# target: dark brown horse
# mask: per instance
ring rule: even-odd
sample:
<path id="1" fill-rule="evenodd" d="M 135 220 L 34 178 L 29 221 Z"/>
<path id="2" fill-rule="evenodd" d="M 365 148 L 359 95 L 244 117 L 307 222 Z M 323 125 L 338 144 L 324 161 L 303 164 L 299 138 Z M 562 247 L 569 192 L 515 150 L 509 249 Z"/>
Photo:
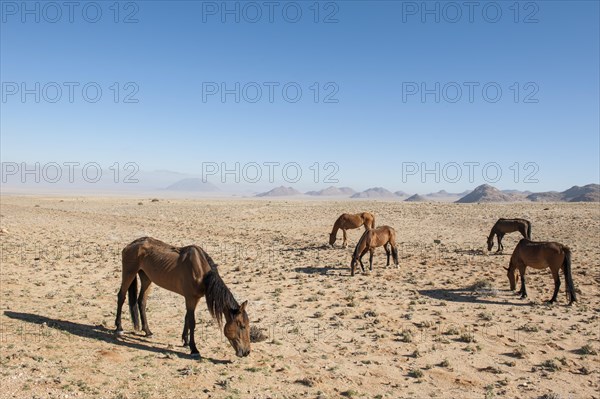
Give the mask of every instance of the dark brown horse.
<path id="1" fill-rule="evenodd" d="M 135 330 L 140 330 L 140 315 L 143 330 L 147 336 L 152 336 L 146 317 L 146 301 L 152 281 L 161 287 L 185 297 L 186 311 L 182 336 L 184 346 L 190 346 L 192 357 L 200 357 L 194 338 L 195 320 L 195 310 L 198 302 L 204 295 L 210 313 L 221 327 L 224 316 L 225 320 L 224 334 L 239 357 L 246 356 L 250 353 L 250 333 L 249 321 L 246 311 L 247 301 L 239 305 L 219 275 L 216 264 L 204 250 L 194 245 L 178 248 L 149 237 L 143 237 L 134 241 L 122 250 L 122 282 L 118 297 L 116 320 L 116 335 L 122 335 L 121 314 L 127 291 L 129 294 L 129 306 Z M 141 288 L 138 296 L 136 275 L 140 276 Z"/>
<path id="2" fill-rule="evenodd" d="M 500 218 L 493 226 L 487 240 L 488 251 L 492 250 L 494 244 L 493 239 L 495 234 L 497 236 L 498 246 L 497 252 L 503 251 L 502 239 L 506 233 L 509 233 L 519 231 L 524 238 L 531 240 L 531 222 L 525 219 L 508 219 Z"/>
<path id="3" fill-rule="evenodd" d="M 364 225 L 365 230 L 375 228 L 375 219 L 373 214 L 368 212 L 364 212 L 359 214 L 350 214 L 344 213 L 337 219 L 330 234 L 329 243 L 333 247 L 337 237 L 337 233 L 340 228 L 343 232 L 343 242 L 342 247 L 347 248 L 347 238 L 346 229 L 355 229 Z"/>
<path id="4" fill-rule="evenodd" d="M 396 244 L 396 233 L 394 229 L 388 226 L 382 226 L 375 229 L 367 229 L 360 238 L 354 250 L 351 262 L 351 275 L 354 276 L 356 265 L 358 261 L 364 274 L 365 271 L 362 258 L 367 252 L 370 252 L 369 266 L 372 272 L 373 255 L 376 247 L 384 246 L 387 257 L 387 267 L 390 263 L 390 255 L 392 255 L 396 266 L 399 267 L 398 254 Z"/>
<path id="5" fill-rule="evenodd" d="M 511 291 L 516 289 L 516 272 L 518 269 L 521 279 L 521 298 L 527 297 L 525 282 L 525 271 L 528 266 L 537 269 L 550 268 L 554 280 L 555 286 L 553 295 L 549 302 L 552 303 L 556 300 L 560 285 L 559 271 L 562 269 L 565 277 L 567 287 L 566 288 L 567 299 L 570 305 L 577 300 L 571 272 L 571 252 L 569 248 L 559 243 L 553 242 L 534 242 L 527 239 L 521 239 L 513 252 L 507 272 Z"/>

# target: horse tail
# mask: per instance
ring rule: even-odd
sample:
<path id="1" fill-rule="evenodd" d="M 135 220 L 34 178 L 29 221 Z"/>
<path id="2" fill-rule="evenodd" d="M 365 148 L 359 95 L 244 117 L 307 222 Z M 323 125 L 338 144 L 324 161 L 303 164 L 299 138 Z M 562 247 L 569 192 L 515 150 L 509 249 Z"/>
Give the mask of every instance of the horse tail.
<path id="1" fill-rule="evenodd" d="M 395 231 L 392 237 L 391 236 L 390 244 L 392 251 L 393 258 L 397 266 L 399 264 L 398 257 L 398 251 L 396 241 L 396 236 Z"/>
<path id="2" fill-rule="evenodd" d="M 577 301 L 573 280 L 571 270 L 571 250 L 567 247 L 563 247 L 563 251 L 565 252 L 565 257 L 563 263 L 563 271 L 564 271 L 567 288 L 567 298 L 570 304 L 575 301 Z"/>
<path id="3" fill-rule="evenodd" d="M 138 295 L 137 284 L 137 273 L 133 280 L 128 289 L 128 293 L 129 307 L 132 320 L 135 330 L 139 330 L 140 326 L 139 315 L 137 304 Z"/>
<path id="4" fill-rule="evenodd" d="M 530 221 L 527 221 L 527 239 L 531 240 L 531 233 L 532 225 Z"/>

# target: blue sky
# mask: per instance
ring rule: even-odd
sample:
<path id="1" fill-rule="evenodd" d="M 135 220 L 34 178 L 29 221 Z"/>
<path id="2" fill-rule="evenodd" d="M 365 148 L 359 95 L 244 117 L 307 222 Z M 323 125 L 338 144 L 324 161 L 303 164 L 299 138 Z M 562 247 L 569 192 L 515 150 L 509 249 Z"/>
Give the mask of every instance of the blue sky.
<path id="1" fill-rule="evenodd" d="M 263 2 L 221 2 L 182 1 L 178 2 L 144 1 L 119 3 L 118 16 L 113 2 L 79 2 L 72 14 L 59 2 L 61 16 L 47 3 L 24 3 L 3 1 L 0 46 L 2 92 L 1 115 L 1 156 L 3 162 L 96 162 L 106 168 L 115 163 L 135 162 L 143 171 L 170 170 L 199 176 L 207 162 L 228 165 L 273 162 L 299 164 L 303 178 L 283 178 L 281 167 L 276 167 L 274 184 L 267 180 L 267 168 L 255 186 L 260 188 L 282 183 L 302 190 L 326 187 L 324 163 L 335 163 L 337 184 L 362 189 L 373 186 L 422 193 L 444 189 L 457 192 L 488 182 L 498 187 L 537 191 L 559 189 L 600 181 L 599 94 L 599 1 L 478 2 L 471 14 L 464 2 L 314 1 L 274 2 L 272 18 Z M 321 172 L 315 184 L 314 166 L 317 161 Z M 97 102 L 92 102 L 97 87 L 103 91 Z M 221 99 L 222 86 L 234 92 Z M 225 175 L 226 182 L 234 185 L 233 175 Z M 468 164 L 472 165 L 473 179 L 468 179 Z M 273 87 L 273 102 L 269 101 L 269 87 Z M 23 87 L 33 91 L 22 98 Z M 293 103 L 297 88 L 303 92 Z M 423 167 L 435 172 L 421 175 Z M 68 86 L 74 89 L 71 103 Z M 422 89 L 431 90 L 423 99 Z M 87 98 L 81 90 L 87 84 Z"/>

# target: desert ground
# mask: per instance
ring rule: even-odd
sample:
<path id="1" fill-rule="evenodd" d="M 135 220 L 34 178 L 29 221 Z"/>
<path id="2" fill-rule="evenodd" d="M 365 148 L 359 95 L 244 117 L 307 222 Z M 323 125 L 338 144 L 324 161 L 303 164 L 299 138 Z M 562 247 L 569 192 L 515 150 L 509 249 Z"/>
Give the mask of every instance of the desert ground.
<path id="1" fill-rule="evenodd" d="M 599 398 L 600 209 L 597 203 L 544 203 L 468 204 L 359 201 L 236 199 L 189 200 L 136 198 L 2 196 L 1 201 L 0 398 L 340 398 Z M 117 292 L 120 282 L 120 250 L 140 236 L 151 236 L 177 246 L 200 244 L 219 265 L 220 274 L 239 302 L 247 300 L 251 325 L 263 335 L 248 357 L 238 358 L 201 301 L 197 309 L 197 340 L 202 359 L 193 361 L 180 339 L 185 310 L 183 297 L 155 286 L 148 300 L 148 320 L 155 336 L 147 338 L 133 331 L 128 311 L 124 306 L 125 337 L 113 335 Z M 570 307 L 566 305 L 564 275 L 557 304 L 546 304 L 554 289 L 550 271 L 527 270 L 529 298 L 522 300 L 509 289 L 505 268 L 520 236 L 515 232 L 504 237 L 504 254 L 486 253 L 486 236 L 498 217 L 525 217 L 533 222 L 533 240 L 559 241 L 573 250 L 572 270 L 579 301 Z M 375 252 L 373 272 L 350 277 L 350 257 L 362 230 L 349 231 L 349 248 L 341 249 L 341 230 L 336 249 L 326 245 L 332 224 L 341 213 L 374 212 L 377 225 L 389 225 L 397 229 L 400 267 L 386 266 L 382 247 Z"/>

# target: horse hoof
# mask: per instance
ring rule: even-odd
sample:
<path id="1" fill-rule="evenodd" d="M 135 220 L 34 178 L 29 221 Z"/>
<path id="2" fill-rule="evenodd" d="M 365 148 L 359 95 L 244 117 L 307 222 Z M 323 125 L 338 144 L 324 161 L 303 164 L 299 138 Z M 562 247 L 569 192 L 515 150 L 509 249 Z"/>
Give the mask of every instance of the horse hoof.
<path id="1" fill-rule="evenodd" d="M 122 330 L 116 330 L 115 333 L 116 336 L 122 336 L 124 335 L 124 331 Z"/>
<path id="2" fill-rule="evenodd" d="M 154 334 L 150 332 L 146 332 L 145 335 L 146 338 L 151 338 L 153 335 Z"/>
<path id="3" fill-rule="evenodd" d="M 200 359 L 201 357 L 202 356 L 198 353 L 193 353 L 190 355 L 192 359 Z"/>

